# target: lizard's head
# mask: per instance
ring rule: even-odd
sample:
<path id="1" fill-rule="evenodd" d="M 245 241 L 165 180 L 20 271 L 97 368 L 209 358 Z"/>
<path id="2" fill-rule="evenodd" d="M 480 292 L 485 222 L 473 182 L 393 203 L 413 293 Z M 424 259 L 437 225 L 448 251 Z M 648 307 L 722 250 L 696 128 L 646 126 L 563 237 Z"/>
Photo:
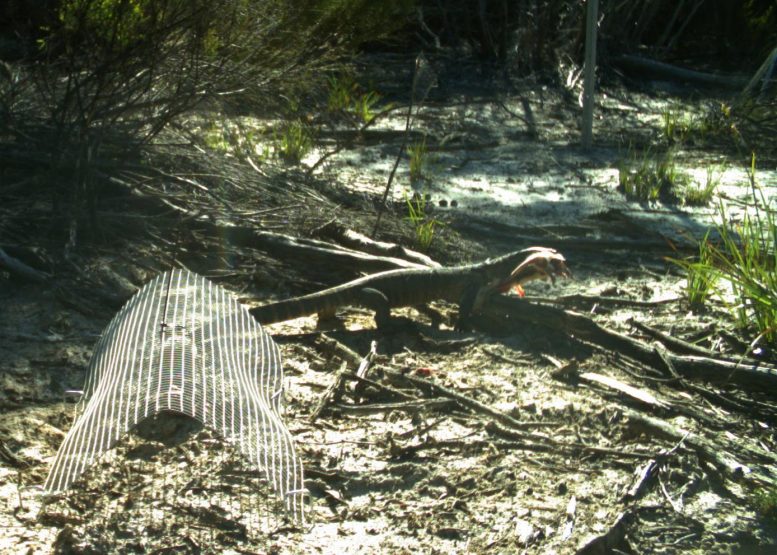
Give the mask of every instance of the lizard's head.
<path id="1" fill-rule="evenodd" d="M 542 247 L 533 247 L 526 250 L 530 253 L 525 260 L 512 271 L 509 277 L 497 286 L 497 290 L 502 293 L 512 290 L 521 296 L 525 296 L 522 285 L 530 281 L 540 279 L 549 279 L 554 283 L 557 276 L 571 278 L 572 274 L 568 268 L 564 256 L 553 249 Z"/>

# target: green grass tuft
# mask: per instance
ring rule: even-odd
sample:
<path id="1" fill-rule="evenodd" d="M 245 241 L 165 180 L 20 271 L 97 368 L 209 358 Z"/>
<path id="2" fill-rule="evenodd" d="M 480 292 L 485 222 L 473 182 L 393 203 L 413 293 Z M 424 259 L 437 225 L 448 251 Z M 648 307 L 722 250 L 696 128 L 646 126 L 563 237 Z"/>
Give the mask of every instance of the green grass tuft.
<path id="1" fill-rule="evenodd" d="M 673 260 L 688 271 L 688 283 L 687 290 L 690 302 L 696 306 L 707 301 L 713 289 L 728 308 L 738 328 L 752 336 L 752 348 L 764 342 L 777 347 L 777 216 L 756 180 L 755 159 L 753 154 L 748 174 L 754 209 L 744 214 L 740 223 L 733 223 L 722 200 L 718 206 L 719 223 L 715 226 L 719 240 L 712 241 L 709 234 L 700 242 L 698 260 Z M 733 295 L 733 300 L 716 290 L 716 284 L 721 281 L 728 284 Z"/>
<path id="2" fill-rule="evenodd" d="M 706 179 L 704 184 L 696 185 L 688 184 L 682 193 L 682 200 L 685 205 L 694 206 L 705 206 L 709 204 L 720 182 L 722 171 L 708 166 L 706 173 Z"/>
<path id="3" fill-rule="evenodd" d="M 381 99 L 381 95 L 375 91 L 364 91 L 349 74 L 340 76 L 333 76 L 328 79 L 329 95 L 328 93 L 327 107 L 330 112 L 344 114 L 361 124 L 368 124 L 373 121 L 378 114 L 376 108 Z"/>
<path id="4" fill-rule="evenodd" d="M 689 177 L 678 170 L 670 151 L 661 156 L 653 158 L 649 149 L 640 159 L 635 153 L 631 154 L 630 159 L 621 161 L 619 168 L 619 189 L 629 198 L 644 201 L 665 200 L 676 201 L 678 197 L 678 190 L 686 188 L 690 182 Z"/>
<path id="5" fill-rule="evenodd" d="M 684 266 L 687 271 L 686 293 L 691 307 L 694 311 L 701 311 L 706 303 L 714 291 L 717 280 L 717 273 L 712 261 L 711 252 L 709 246 L 709 231 L 699 245 L 699 256 L 698 261 L 689 263 Z"/>
<path id="6" fill-rule="evenodd" d="M 766 488 L 758 491 L 753 495 L 752 500 L 753 507 L 761 518 L 774 524 L 777 524 L 777 488 L 771 487 L 773 488 Z"/>
<path id="7" fill-rule="evenodd" d="M 424 178 L 428 165 L 428 153 L 426 143 L 426 137 L 424 136 L 421 140 L 408 147 L 409 163 L 409 173 L 411 182 L 415 182 Z"/>
<path id="8" fill-rule="evenodd" d="M 444 224 L 436 219 L 429 216 L 426 209 L 427 202 L 425 196 L 415 192 L 411 198 L 406 191 L 405 196 L 405 200 L 408 210 L 408 218 L 414 227 L 416 235 L 416 242 L 421 251 L 425 251 L 429 248 L 435 236 L 437 227 Z"/>
<path id="9" fill-rule="evenodd" d="M 694 128 L 694 119 L 686 112 L 678 108 L 667 108 L 662 114 L 662 128 L 664 139 L 670 143 L 676 143 L 674 142 L 684 143 L 688 138 Z"/>
<path id="10" fill-rule="evenodd" d="M 279 158 L 288 163 L 298 163 L 309 153 L 313 146 L 313 139 L 312 134 L 308 126 L 299 121 L 292 121 L 284 126 L 276 137 L 276 152 Z"/>

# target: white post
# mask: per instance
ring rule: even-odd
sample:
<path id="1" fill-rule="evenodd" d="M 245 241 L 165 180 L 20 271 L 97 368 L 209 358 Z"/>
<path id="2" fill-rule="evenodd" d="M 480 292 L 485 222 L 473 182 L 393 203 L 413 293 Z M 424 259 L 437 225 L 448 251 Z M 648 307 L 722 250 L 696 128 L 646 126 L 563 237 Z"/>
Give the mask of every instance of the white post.
<path id="1" fill-rule="evenodd" d="M 584 87 L 583 94 L 583 115 L 582 146 L 586 149 L 590 149 L 592 142 L 592 135 L 595 77 L 598 12 L 598 0 L 587 0 L 586 40 L 585 45 Z"/>

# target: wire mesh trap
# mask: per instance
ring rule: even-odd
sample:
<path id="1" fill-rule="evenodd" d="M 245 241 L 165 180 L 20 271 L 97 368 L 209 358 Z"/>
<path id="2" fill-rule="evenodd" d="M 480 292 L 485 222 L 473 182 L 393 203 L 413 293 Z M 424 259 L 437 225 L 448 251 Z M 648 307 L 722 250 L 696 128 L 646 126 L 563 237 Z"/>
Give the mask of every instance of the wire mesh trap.
<path id="1" fill-rule="evenodd" d="M 176 269 L 155 278 L 126 303 L 103 332 L 90 361 L 83 395 L 77 404 L 75 420 L 55 458 L 43 489 L 49 494 L 66 491 L 78 480 L 80 493 L 94 493 L 84 503 L 104 507 L 105 518 L 126 521 L 128 508 L 136 503 L 112 485 L 125 481 L 133 491 L 148 491 L 150 504 L 142 513 L 151 524 L 161 525 L 160 512 L 191 516 L 192 527 L 208 530 L 261 531 L 278 525 L 279 514 L 295 525 L 304 525 L 307 494 L 303 481 L 303 469 L 291 436 L 281 418 L 283 391 L 283 374 L 278 347 L 239 303 L 224 289 L 189 271 Z M 194 419 L 204 427 L 189 444 L 175 446 L 175 455 L 152 453 L 159 441 L 150 441 L 152 454 L 137 456 L 137 450 L 121 441 L 125 460 L 114 466 L 118 451 L 105 456 L 130 430 L 138 426 L 155 428 L 173 423 L 180 414 Z M 121 473 L 106 482 L 110 467 Z M 103 472 L 88 468 L 100 459 Z M 129 483 L 133 473 L 142 479 Z"/>

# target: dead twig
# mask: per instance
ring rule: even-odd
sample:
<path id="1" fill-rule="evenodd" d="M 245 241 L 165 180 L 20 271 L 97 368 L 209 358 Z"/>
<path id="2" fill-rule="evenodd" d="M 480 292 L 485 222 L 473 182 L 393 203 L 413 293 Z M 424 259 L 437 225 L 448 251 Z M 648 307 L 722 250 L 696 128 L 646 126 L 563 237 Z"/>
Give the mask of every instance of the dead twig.
<path id="1" fill-rule="evenodd" d="M 665 350 L 657 345 L 655 347 L 656 352 L 666 366 L 666 370 L 674 379 L 674 383 L 680 388 L 692 391 L 705 399 L 718 406 L 730 410 L 735 410 L 741 413 L 746 413 L 754 409 L 754 407 L 749 407 L 715 392 L 696 384 L 690 383 L 682 378 L 677 372 L 672 361 Z M 671 381 L 667 384 L 672 385 Z"/>
<path id="2" fill-rule="evenodd" d="M 572 536 L 576 515 L 576 497 L 572 495 L 567 505 L 565 518 L 565 522 L 563 527 L 561 536 L 563 541 L 567 540 Z"/>
<path id="3" fill-rule="evenodd" d="M 358 368 L 355 374 L 357 378 L 366 378 L 366 375 L 373 361 L 377 355 L 377 341 L 372 341 L 370 345 L 370 349 L 367 355 L 361 360 Z"/>
<path id="4" fill-rule="evenodd" d="M 577 453 L 581 451 L 585 451 L 594 453 L 634 458 L 648 458 L 653 455 L 647 454 L 630 453 L 625 451 L 611 450 L 578 444 L 552 444 L 544 440 L 535 442 L 523 440 L 517 441 L 506 441 L 474 440 L 467 438 L 448 440 L 430 441 L 413 445 L 401 446 L 394 444 L 392 448 L 392 457 L 404 457 L 416 454 L 420 452 L 435 449 L 455 449 L 480 451 L 487 450 L 522 450 L 536 452 L 555 452 L 562 448 L 569 448 L 572 453 Z"/>
<path id="5" fill-rule="evenodd" d="M 648 484 L 656 474 L 660 465 L 656 459 L 651 459 L 641 466 L 635 474 L 636 478 L 632 486 L 621 498 L 622 501 L 632 501 L 641 497 L 646 490 Z"/>
<path id="6" fill-rule="evenodd" d="M 658 340 L 668 348 L 677 353 L 702 356 L 707 357 L 716 356 L 716 354 L 708 350 L 664 333 L 630 317 L 626 322 L 654 339 Z"/>
<path id="7" fill-rule="evenodd" d="M 721 75 L 690 70 L 654 60 L 634 55 L 622 54 L 613 59 L 614 63 L 645 73 L 660 74 L 664 78 L 670 78 L 682 81 L 693 82 L 699 85 L 707 86 L 724 87 L 736 90 L 740 90 L 748 84 L 748 79 L 740 75 Z"/>
<path id="8" fill-rule="evenodd" d="M 29 468 L 30 464 L 26 461 L 15 454 L 8 448 L 2 439 L 0 439 L 0 460 L 9 465 L 15 468 L 20 469 L 24 469 Z"/>
<path id="9" fill-rule="evenodd" d="M 673 447 L 669 450 L 661 450 L 655 458 L 651 459 L 636 472 L 637 479 L 630 489 L 622 496 L 621 501 L 633 501 L 639 498 L 645 491 L 649 482 L 655 477 L 662 464 L 678 450 L 682 445 L 687 435 L 686 435 Z"/>
<path id="10" fill-rule="evenodd" d="M 655 397 L 652 393 L 626 384 L 609 376 L 591 372 L 579 374 L 580 380 L 590 384 L 597 384 L 614 390 L 653 408 L 658 409 L 664 409 L 669 407 L 668 403 Z"/>
<path id="11" fill-rule="evenodd" d="M 681 403 L 671 403 L 666 400 L 659 399 L 651 393 L 624 383 L 611 377 L 600 374 L 590 372 L 578 375 L 580 380 L 589 384 L 594 384 L 614 390 L 624 395 L 628 398 L 639 401 L 639 408 L 647 406 L 655 410 L 662 410 L 691 417 L 709 427 L 715 429 L 730 427 L 730 423 L 716 420 L 693 406 L 687 406 Z"/>
<path id="12" fill-rule="evenodd" d="M 406 401 L 394 403 L 375 403 L 358 405 L 337 403 L 333 406 L 343 412 L 353 414 L 371 414 L 396 411 L 401 411 L 415 413 L 425 410 L 445 410 L 457 406 L 456 402 L 450 399 L 415 399 Z"/>
<path id="13" fill-rule="evenodd" d="M 634 551 L 629 544 L 626 536 L 628 523 L 632 519 L 634 514 L 632 509 L 628 509 L 617 516 L 612 525 L 602 534 L 594 538 L 582 547 L 576 551 L 576 555 L 598 555 L 606 553 L 632 553 Z"/>
<path id="14" fill-rule="evenodd" d="M 370 379 L 357 376 L 353 374 L 345 376 L 349 379 L 358 381 L 361 385 L 360 392 L 364 393 L 367 386 L 374 388 L 390 397 L 406 400 L 416 400 L 417 398 L 402 391 L 383 384 Z"/>
<path id="15" fill-rule="evenodd" d="M 662 492 L 669 503 L 675 512 L 679 514 L 683 514 L 682 505 L 682 501 L 676 501 L 672 499 L 667 490 L 663 482 L 658 475 L 658 481 Z"/>
<path id="16" fill-rule="evenodd" d="M 352 364 L 357 365 L 361 363 L 361 357 L 354 351 L 342 343 L 331 337 L 325 334 L 319 334 L 316 338 L 316 345 L 318 348 L 326 353 L 335 354 Z"/>
<path id="17" fill-rule="evenodd" d="M 440 395 L 454 400 L 463 408 L 468 409 L 476 413 L 487 416 L 496 420 L 507 426 L 516 429 L 522 429 L 531 425 L 534 423 L 519 421 L 503 412 L 488 406 L 478 401 L 468 397 L 449 388 L 433 382 L 427 379 L 386 369 L 385 374 L 392 381 L 409 383 L 416 387 L 429 396 Z"/>
<path id="18" fill-rule="evenodd" d="M 640 453 L 618 449 L 589 445 L 577 442 L 570 442 L 555 440 L 545 435 L 522 432 L 504 428 L 504 427 L 492 422 L 486 425 L 486 429 L 488 432 L 498 436 L 517 441 L 533 441 L 556 450 L 562 450 L 568 453 L 574 453 L 582 451 L 587 453 L 612 456 L 623 458 L 652 459 L 654 455 L 647 453 Z"/>
<path id="19" fill-rule="evenodd" d="M 311 422 L 315 422 L 323 411 L 331 404 L 337 404 L 340 400 L 344 391 L 346 383 L 350 376 L 353 376 L 360 379 L 365 379 L 365 375 L 369 367 L 376 355 L 377 344 L 374 340 L 371 344 L 370 351 L 361 359 L 356 374 L 347 370 L 347 361 L 343 362 L 335 377 L 334 382 L 330 386 L 322 397 L 315 409 L 310 418 Z M 343 347 L 352 353 L 352 351 L 333 339 L 329 338 L 330 345 L 338 345 L 343 353 Z M 352 354 L 347 356 L 352 359 Z"/>
<path id="20" fill-rule="evenodd" d="M 333 383 L 329 387 L 324 394 L 310 417 L 310 422 L 315 422 L 321 414 L 330 404 L 337 403 L 340 399 L 342 395 L 346 378 L 346 376 L 349 372 L 347 369 L 347 363 L 343 362 L 335 375 Z"/>

